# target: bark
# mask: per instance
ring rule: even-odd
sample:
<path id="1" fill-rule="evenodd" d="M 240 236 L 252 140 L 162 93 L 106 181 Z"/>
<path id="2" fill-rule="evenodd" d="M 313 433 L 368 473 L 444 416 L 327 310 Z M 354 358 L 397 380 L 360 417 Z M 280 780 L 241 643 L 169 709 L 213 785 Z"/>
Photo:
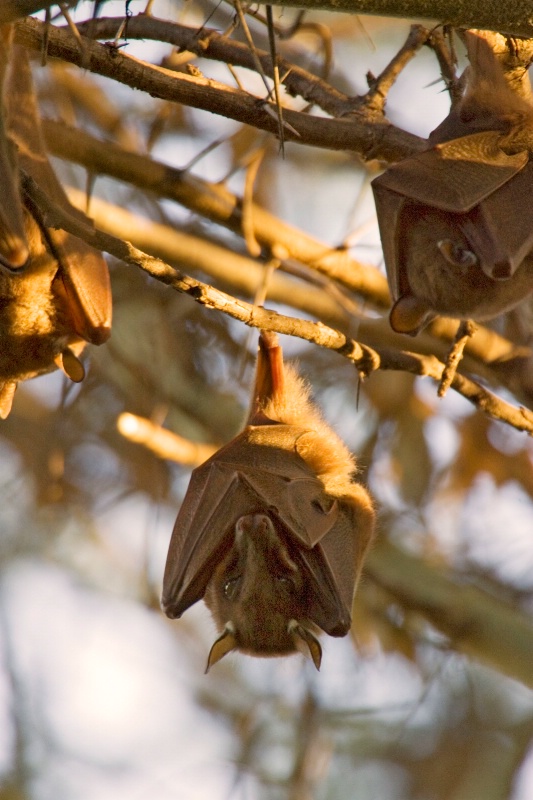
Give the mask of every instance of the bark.
<path id="1" fill-rule="evenodd" d="M 322 9 L 347 13 L 397 17 L 402 18 L 432 20 L 462 28 L 479 28 L 497 31 L 511 35 L 529 37 L 533 36 L 533 9 L 530 0 L 518 0 L 512 3 L 499 0 L 329 0 L 300 0 L 288 2 L 283 0 L 272 4 L 284 6 L 296 6 L 310 10 Z"/>
<path id="2" fill-rule="evenodd" d="M 297 7 L 309 10 L 324 10 L 355 14 L 398 17 L 398 18 L 431 20 L 464 28 L 483 28 L 517 36 L 533 37 L 533 10 L 530 0 L 520 0 L 510 3 L 499 0 L 288 0 L 276 0 L 271 4 L 286 7 Z M 9 22 L 53 5 L 45 0 L 4 0 L 0 9 L 0 23 Z"/>

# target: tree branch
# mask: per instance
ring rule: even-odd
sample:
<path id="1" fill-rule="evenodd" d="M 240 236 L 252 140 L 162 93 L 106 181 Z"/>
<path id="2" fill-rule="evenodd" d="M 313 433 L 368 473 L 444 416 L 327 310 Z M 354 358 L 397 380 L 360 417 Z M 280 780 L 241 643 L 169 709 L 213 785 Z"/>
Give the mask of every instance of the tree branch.
<path id="1" fill-rule="evenodd" d="M 530 0 L 516 0 L 512 2 L 502 2 L 502 0 L 275 0 L 272 4 L 287 7 L 295 6 L 309 10 L 325 10 L 356 14 L 363 14 L 394 17 L 406 19 L 427 19 L 461 28 L 477 28 L 498 31 L 515 36 L 533 37 L 533 16 Z"/>
<path id="2" fill-rule="evenodd" d="M 42 120 L 43 128 L 48 148 L 52 154 L 82 165 L 92 173 L 103 173 L 164 197 L 172 199 L 194 212 L 223 226 L 242 236 L 242 200 L 219 184 L 210 183 L 185 171 L 170 167 L 149 157 L 130 152 L 111 143 L 101 141 L 82 130 L 49 120 Z M 364 298 L 375 307 L 385 309 L 391 305 L 386 278 L 375 267 L 362 264 L 351 257 L 347 251 L 335 249 L 288 224 L 253 202 L 250 209 L 254 225 L 254 236 L 268 252 L 282 261 L 297 261 Z M 521 369 L 518 359 L 522 365 L 531 354 L 529 348 L 519 348 L 492 330 L 479 326 L 476 335 L 468 343 L 465 351 L 476 362 L 469 364 L 472 370 L 494 381 L 494 373 L 488 374 L 482 365 L 498 368 L 498 381 L 519 393 Z M 416 350 L 422 353 L 437 352 L 442 342 L 453 341 L 458 322 L 440 317 L 416 341 Z M 394 342 L 400 350 L 406 339 L 393 333 L 387 323 L 379 327 L 378 321 L 360 322 L 361 334 L 367 330 L 372 342 Z M 136 237 L 137 246 L 144 249 Z"/>
<path id="3" fill-rule="evenodd" d="M 145 63 L 122 52 L 112 45 L 105 45 L 83 38 L 83 53 L 77 40 L 68 30 L 48 27 L 47 52 L 49 56 L 64 60 L 164 100 L 183 104 L 224 116 L 276 135 L 278 128 L 274 104 L 213 80 L 174 72 Z M 397 160 L 424 148 L 424 140 L 395 127 L 385 120 L 370 122 L 363 114 L 355 113 L 348 118 L 332 119 L 284 109 L 284 119 L 296 132 L 286 129 L 285 136 L 286 140 L 323 148 L 357 152 L 365 159 L 381 159 L 388 162 Z M 40 53 L 45 39 L 45 25 L 31 17 L 16 25 L 16 42 Z M 267 104 L 274 110 L 273 116 L 264 109 Z"/>
<path id="4" fill-rule="evenodd" d="M 146 254 L 127 242 L 93 228 L 72 215 L 65 212 L 50 200 L 31 178 L 23 176 L 24 189 L 41 210 L 47 226 L 61 228 L 81 238 L 94 247 L 110 254 L 127 264 L 138 267 L 159 281 L 190 297 L 205 307 L 218 310 L 252 327 L 298 337 L 335 351 L 352 362 L 363 378 L 377 369 L 401 370 L 424 376 L 429 376 L 439 382 L 445 365 L 435 357 L 397 351 L 385 348 L 379 351 L 370 348 L 321 323 L 293 318 L 246 303 L 178 271 L 162 261 Z M 456 373 L 451 386 L 485 413 L 520 430 L 533 434 L 533 413 L 523 407 L 518 408 L 496 396 L 473 381 Z"/>
<path id="5" fill-rule="evenodd" d="M 183 170 L 176 169 L 148 157 L 129 152 L 111 143 L 103 142 L 79 129 L 71 128 L 64 123 L 43 120 L 43 130 L 48 148 L 52 154 L 82 165 L 92 172 L 106 174 L 161 196 L 172 199 L 204 217 L 226 227 L 242 236 L 242 200 L 222 186 L 205 181 Z M 270 253 L 281 260 L 295 259 L 362 296 L 378 307 L 388 308 L 391 303 L 386 277 L 373 266 L 360 264 L 345 251 L 337 250 L 288 224 L 253 202 L 250 209 L 254 225 L 254 236 Z"/>
<path id="6" fill-rule="evenodd" d="M 529 0 L 516 0 L 512 3 L 499 0 L 275 0 L 272 4 L 284 7 L 297 7 L 309 10 L 323 10 L 353 14 L 358 14 L 432 20 L 462 28 L 479 28 L 497 31 L 515 36 L 533 37 L 533 17 Z M 0 23 L 9 22 L 55 4 L 46 0 L 3 0 L 0 10 Z"/>

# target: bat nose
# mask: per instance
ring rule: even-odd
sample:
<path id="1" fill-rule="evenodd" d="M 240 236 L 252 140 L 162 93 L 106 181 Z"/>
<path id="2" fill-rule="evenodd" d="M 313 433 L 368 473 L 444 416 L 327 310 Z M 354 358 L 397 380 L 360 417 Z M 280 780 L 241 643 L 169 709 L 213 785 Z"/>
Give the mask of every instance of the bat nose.
<path id="1" fill-rule="evenodd" d="M 491 271 L 491 277 L 495 280 L 507 280 L 512 277 L 513 273 L 512 265 L 507 261 L 495 263 Z"/>
<path id="2" fill-rule="evenodd" d="M 272 523 L 269 517 L 262 513 L 258 513 L 251 515 L 251 532 L 264 533 L 268 530 L 274 529 Z"/>
<path id="3" fill-rule="evenodd" d="M 269 517 L 261 512 L 240 517 L 236 525 L 236 534 L 238 538 L 242 537 L 244 535 L 263 535 L 269 532 L 273 531 L 273 526 Z"/>

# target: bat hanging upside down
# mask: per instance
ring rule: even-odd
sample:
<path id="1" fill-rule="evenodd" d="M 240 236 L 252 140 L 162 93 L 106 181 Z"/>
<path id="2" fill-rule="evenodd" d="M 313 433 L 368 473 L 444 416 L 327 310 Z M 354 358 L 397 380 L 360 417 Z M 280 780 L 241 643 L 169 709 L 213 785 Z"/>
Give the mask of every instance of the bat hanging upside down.
<path id="1" fill-rule="evenodd" d="M 533 204 L 530 199 L 533 182 L 533 105 L 518 95 L 508 84 L 498 61 L 487 41 L 481 36 L 468 32 L 466 40 L 470 62 L 463 96 L 429 138 L 429 148 L 390 167 L 372 183 L 387 273 L 393 301 L 389 322 L 395 331 L 415 335 L 438 315 L 464 319 L 488 320 L 512 308 L 533 292 Z"/>
<path id="2" fill-rule="evenodd" d="M 234 649 L 257 656 L 276 656 L 301 651 L 319 668 L 321 660 L 320 630 L 334 636 L 345 636 L 350 629 L 353 594 L 374 532 L 374 510 L 366 489 L 352 479 L 356 467 L 352 456 L 309 399 L 309 389 L 293 369 L 285 365 L 276 334 L 261 331 L 252 406 L 245 430 L 194 471 L 172 534 L 165 571 L 161 606 L 170 618 L 177 618 L 203 597 L 221 633 L 210 650 L 206 670 Z"/>
<path id="3" fill-rule="evenodd" d="M 40 125 L 40 119 L 28 55 L 24 49 L 13 44 L 13 25 L 0 26 L 0 184 L 2 191 L 0 198 L 0 419 L 9 416 L 17 383 L 59 368 L 72 380 L 79 383 L 84 377 L 84 366 L 78 358 L 86 343 L 100 345 L 109 339 L 112 313 L 110 282 L 107 265 L 101 254 L 80 239 L 66 232 L 49 227 L 43 214 L 23 188 L 20 178 L 24 173 L 60 208 L 80 221 L 88 223 L 86 217 L 71 205 L 47 157 Z"/>

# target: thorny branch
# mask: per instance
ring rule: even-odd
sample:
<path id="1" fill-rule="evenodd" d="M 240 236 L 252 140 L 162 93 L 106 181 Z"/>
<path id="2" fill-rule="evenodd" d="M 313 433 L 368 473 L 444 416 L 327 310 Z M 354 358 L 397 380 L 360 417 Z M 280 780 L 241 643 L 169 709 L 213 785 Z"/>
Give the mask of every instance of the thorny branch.
<path id="1" fill-rule="evenodd" d="M 84 67 L 95 73 L 112 79 L 161 99 L 209 111 L 277 135 L 278 127 L 275 105 L 271 103 L 273 116 L 264 109 L 266 101 L 203 76 L 176 73 L 141 61 L 118 50 L 112 45 L 100 44 L 83 37 L 83 55 L 75 37 L 68 30 L 51 27 L 46 42 L 48 55 Z M 359 111 L 347 117 L 334 119 L 316 116 L 284 108 L 285 140 L 328 149 L 337 149 L 360 153 L 364 159 L 379 159 L 387 162 L 395 161 L 424 148 L 424 140 L 394 126 L 386 120 L 370 119 Z M 16 42 L 41 53 L 47 31 L 44 24 L 30 18 L 16 24 Z M 267 55 L 266 74 L 271 70 L 271 60 Z"/>
<path id="2" fill-rule="evenodd" d="M 351 97 L 312 73 L 278 55 L 277 61 L 279 72 L 283 77 L 283 85 L 290 96 L 298 96 L 335 117 L 341 117 L 363 109 L 370 119 L 382 115 L 386 94 L 403 68 L 422 46 L 433 36 L 425 27 L 414 25 L 403 47 L 378 78 L 372 78 L 368 95 Z M 158 19 L 139 16 L 128 20 L 128 38 L 161 41 L 174 45 L 183 52 L 189 52 L 203 58 L 219 61 L 258 72 L 274 79 L 271 54 L 256 48 L 254 53 L 250 47 L 210 29 L 203 29 L 199 32 L 192 28 Z M 103 18 L 77 25 L 80 33 L 90 35 L 94 39 L 107 39 L 114 36 L 122 22 L 121 18 Z"/>
<path id="3" fill-rule="evenodd" d="M 86 241 L 94 247 L 110 254 L 127 264 L 137 267 L 161 282 L 190 297 L 205 307 L 218 310 L 252 327 L 297 337 L 334 351 L 351 361 L 364 379 L 377 369 L 407 371 L 416 375 L 432 377 L 437 382 L 441 380 L 444 364 L 435 357 L 383 348 L 379 350 L 368 347 L 321 323 L 289 317 L 239 300 L 211 286 L 182 273 L 164 262 L 137 249 L 128 242 L 95 229 L 63 211 L 47 197 L 31 178 L 24 177 L 23 188 L 44 213 L 47 226 L 62 228 Z M 470 379 L 456 373 L 450 385 L 483 412 L 520 430 L 533 434 L 533 412 L 521 407 L 516 407 L 500 398 Z"/>

